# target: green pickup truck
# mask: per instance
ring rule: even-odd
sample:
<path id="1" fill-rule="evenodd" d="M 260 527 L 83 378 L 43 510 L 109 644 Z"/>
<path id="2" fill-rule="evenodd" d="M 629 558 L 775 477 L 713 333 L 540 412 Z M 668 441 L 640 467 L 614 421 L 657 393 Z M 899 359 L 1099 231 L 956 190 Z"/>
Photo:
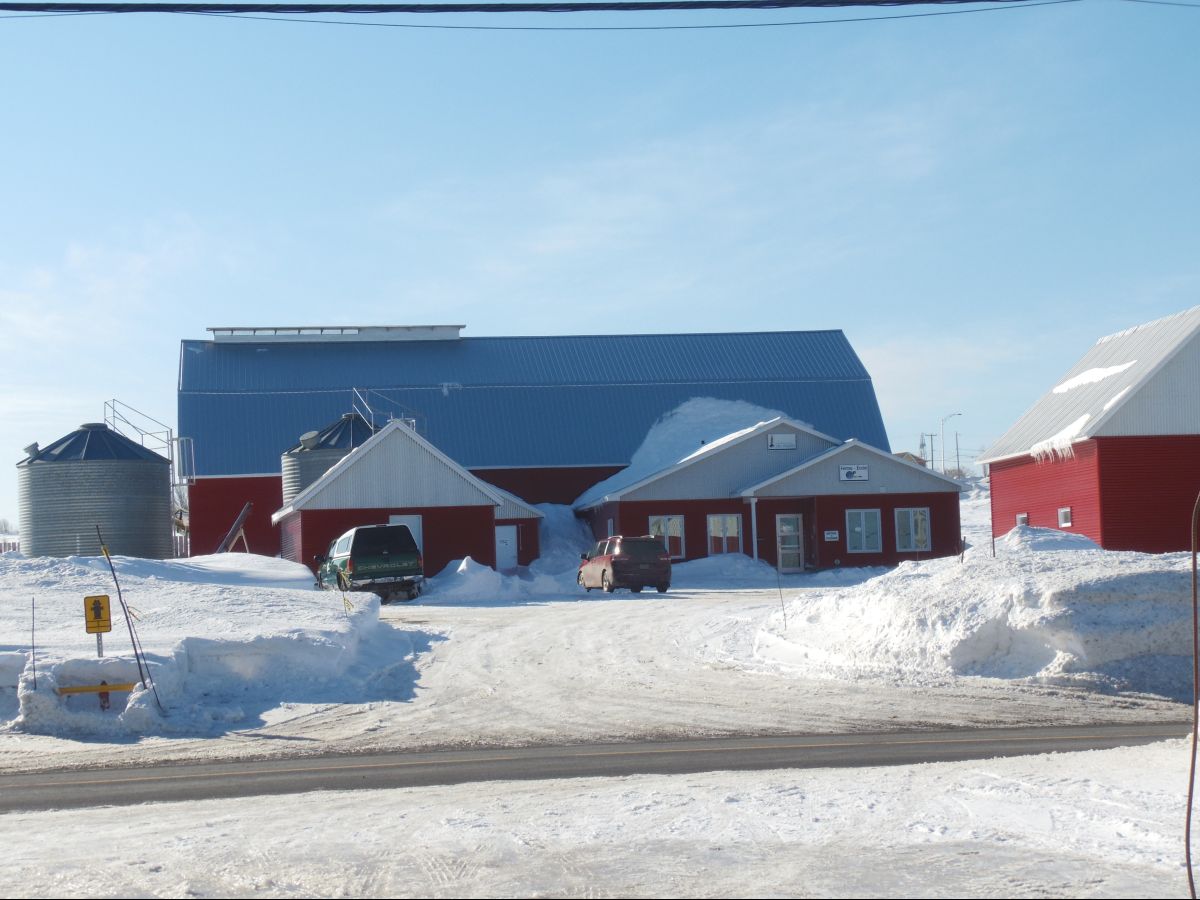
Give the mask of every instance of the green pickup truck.
<path id="1" fill-rule="evenodd" d="M 418 547 L 408 527 L 402 524 L 361 526 L 352 529 L 331 543 L 327 556 L 316 556 L 318 586 L 329 590 L 366 591 L 376 593 L 385 604 L 398 597 L 411 601 L 420 594 L 423 583 L 423 561 Z"/>

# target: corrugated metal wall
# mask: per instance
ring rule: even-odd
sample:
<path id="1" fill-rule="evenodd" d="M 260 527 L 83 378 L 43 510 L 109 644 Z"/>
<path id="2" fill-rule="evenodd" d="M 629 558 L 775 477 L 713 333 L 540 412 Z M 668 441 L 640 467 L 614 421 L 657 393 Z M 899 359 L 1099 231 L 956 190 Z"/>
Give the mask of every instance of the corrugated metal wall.
<path id="1" fill-rule="evenodd" d="M 1157 552 L 1190 550 L 1190 526 L 1193 507 L 1200 492 L 1200 435 L 1152 437 L 1097 438 L 1102 544 L 1106 549 Z"/>
<path id="2" fill-rule="evenodd" d="M 1075 445 L 1075 454 L 1071 457 L 1036 462 L 1029 457 L 994 463 L 990 467 L 992 533 L 996 536 L 1004 535 L 1014 527 L 1016 514 L 1028 513 L 1030 526 L 1058 528 L 1058 508 L 1071 506 L 1073 525 L 1068 531 L 1086 536 L 1099 543 L 1101 538 L 1099 471 L 1095 440 Z"/>
<path id="3" fill-rule="evenodd" d="M 18 466 L 19 511 L 22 551 L 29 556 L 100 555 L 101 547 L 95 526 L 100 526 L 106 544 L 112 554 L 157 559 L 171 558 L 174 549 L 171 509 L 170 468 L 166 461 L 103 459 L 50 462 L 36 461 Z"/>
<path id="4" fill-rule="evenodd" d="M 355 509 L 389 507 L 408 507 L 417 508 L 470 506 L 481 505 L 492 507 L 496 505 L 493 499 L 419 443 L 407 436 L 405 428 L 399 428 L 386 435 L 377 443 L 360 448 L 343 462 L 344 474 L 333 478 L 310 497 L 302 501 L 304 509 Z"/>
<path id="5" fill-rule="evenodd" d="M 1175 356 L 1160 369 L 1149 381 L 1130 396 L 1123 398 L 1120 406 L 1098 432 L 1096 436 L 1200 435 L 1200 333 L 1177 351 Z"/>

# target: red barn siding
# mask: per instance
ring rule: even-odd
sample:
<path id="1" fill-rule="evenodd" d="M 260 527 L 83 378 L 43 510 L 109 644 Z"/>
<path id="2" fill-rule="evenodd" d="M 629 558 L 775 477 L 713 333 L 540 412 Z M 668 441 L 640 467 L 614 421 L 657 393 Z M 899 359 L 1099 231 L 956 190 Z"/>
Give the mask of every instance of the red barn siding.
<path id="1" fill-rule="evenodd" d="M 189 486 L 190 555 L 211 554 L 215 551 L 247 501 L 253 502 L 252 511 L 245 524 L 246 537 L 251 553 L 273 556 L 280 552 L 280 532 L 271 522 L 271 517 L 282 505 L 282 476 L 267 476 L 200 478 Z"/>
<path id="2" fill-rule="evenodd" d="M 387 524 L 390 515 L 422 515 L 424 569 L 427 576 L 437 575 L 452 561 L 467 556 L 484 565 L 495 566 L 494 508 L 489 506 L 465 507 L 302 510 L 284 519 L 285 528 L 291 528 L 290 519 L 300 518 L 300 558 L 288 557 L 312 567 L 314 555 L 326 553 L 331 541 L 353 527 L 364 525 Z"/>
<path id="3" fill-rule="evenodd" d="M 589 516 L 593 532 L 598 540 L 605 537 L 606 519 L 614 518 L 614 533 L 626 535 L 645 535 L 649 533 L 649 516 L 654 515 L 684 515 L 684 551 L 686 560 L 708 557 L 707 514 L 739 514 L 742 518 L 742 550 L 749 556 L 752 552 L 748 504 L 739 498 L 730 499 L 630 501 L 606 504 L 596 508 Z"/>
<path id="4" fill-rule="evenodd" d="M 477 478 L 513 493 L 528 503 L 545 503 L 570 504 L 592 486 L 625 468 L 624 466 L 584 467 L 504 468 L 487 468 L 470 470 Z"/>
<path id="5" fill-rule="evenodd" d="M 894 565 L 907 560 L 919 560 L 955 555 L 960 552 L 961 531 L 959 497 L 957 492 L 824 496 L 815 498 L 814 535 L 814 565 L 819 568 Z M 927 552 L 898 552 L 894 512 L 898 509 L 923 507 L 930 509 L 931 550 Z M 878 553 L 850 553 L 847 549 L 847 529 L 846 512 L 851 509 L 880 509 L 882 552 Z M 823 535 L 826 530 L 839 532 L 837 542 L 825 542 Z"/>
<path id="6" fill-rule="evenodd" d="M 1200 435 L 1144 437 L 1101 437 L 1094 439 L 1099 459 L 1100 508 L 1102 520 L 1102 544 L 1106 549 L 1169 552 L 1189 549 L 1192 512 L 1200 489 Z"/>
<path id="7" fill-rule="evenodd" d="M 1082 534 L 1101 544 L 1100 483 L 1097 447 L 1093 440 L 1074 445 L 1074 456 L 1036 461 L 1031 456 L 991 463 L 990 470 L 992 534 L 996 536 L 1005 534 L 1015 526 L 1017 513 L 1028 513 L 1030 526 L 1058 528 L 1058 508 L 1071 507 L 1073 525 L 1067 531 Z"/>

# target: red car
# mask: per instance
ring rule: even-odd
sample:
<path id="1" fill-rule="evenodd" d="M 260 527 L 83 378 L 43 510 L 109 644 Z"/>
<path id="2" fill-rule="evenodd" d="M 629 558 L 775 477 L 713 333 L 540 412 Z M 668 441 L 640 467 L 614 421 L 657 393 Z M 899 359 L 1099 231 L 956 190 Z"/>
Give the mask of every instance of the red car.
<path id="1" fill-rule="evenodd" d="M 610 593 L 618 588 L 627 588 L 636 593 L 648 586 L 654 586 L 659 593 L 665 593 L 671 585 L 671 562 L 662 538 L 653 536 L 629 537 L 615 535 L 598 542 L 591 552 L 582 555 L 577 580 L 579 585 L 589 591 L 596 587 Z"/>

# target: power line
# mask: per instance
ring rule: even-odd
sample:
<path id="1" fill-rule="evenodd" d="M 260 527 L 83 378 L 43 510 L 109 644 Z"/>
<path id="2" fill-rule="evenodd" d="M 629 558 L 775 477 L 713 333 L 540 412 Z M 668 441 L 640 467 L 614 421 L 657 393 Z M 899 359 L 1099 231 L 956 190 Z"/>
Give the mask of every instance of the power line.
<path id="1" fill-rule="evenodd" d="M 142 12 L 237 15 L 249 13 L 289 15 L 306 15 L 324 13 L 351 14 L 544 13 L 680 11 L 693 10 L 764 10 L 806 8 L 886 7 L 918 5 L 959 5 L 977 3 L 981 0 L 632 0 L 628 2 L 613 0 L 576 0 L 572 2 L 454 2 L 442 4 L 416 3 L 235 3 L 205 2 L 104 2 L 0 2 L 0 11 L 31 13 L 128 13 Z M 990 0 L 997 4 L 1032 5 L 1028 0 Z"/>
<path id="2" fill-rule="evenodd" d="M 743 29 L 869 22 L 1002 11 L 1022 8 L 1082 2 L 1079 0 L 1030 0 L 1019 5 L 999 6 L 892 15 L 776 22 L 639 26 L 506 26 L 460 25 L 371 22 L 221 13 L 190 13 L 186 14 L 235 19 L 312 24 L 421 29 L 492 31 L 647 31 L 680 30 Z"/>

